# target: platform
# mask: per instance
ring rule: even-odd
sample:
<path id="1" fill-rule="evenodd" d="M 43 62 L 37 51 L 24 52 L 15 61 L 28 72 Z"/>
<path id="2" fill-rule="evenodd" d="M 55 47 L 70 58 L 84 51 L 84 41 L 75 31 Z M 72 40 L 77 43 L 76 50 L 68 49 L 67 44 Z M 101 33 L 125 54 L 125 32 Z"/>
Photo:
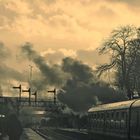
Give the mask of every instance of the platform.
<path id="1" fill-rule="evenodd" d="M 24 128 L 24 130 L 20 140 L 46 140 L 44 139 L 34 131 L 32 129 L 28 128 Z M 9 140 L 8 136 L 6 136 L 6 137 L 1 140 Z"/>

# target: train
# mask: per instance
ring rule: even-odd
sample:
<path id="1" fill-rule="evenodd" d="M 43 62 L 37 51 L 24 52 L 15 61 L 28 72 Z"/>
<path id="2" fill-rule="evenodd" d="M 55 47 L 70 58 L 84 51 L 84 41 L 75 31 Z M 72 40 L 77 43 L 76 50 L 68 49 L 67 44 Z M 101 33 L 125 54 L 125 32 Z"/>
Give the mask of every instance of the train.
<path id="1" fill-rule="evenodd" d="M 140 140 L 140 99 L 132 99 L 134 100 L 124 101 L 113 103 L 98 105 L 93 107 L 88 110 L 88 129 L 89 139 L 92 140 L 92 139 L 101 140 Z"/>

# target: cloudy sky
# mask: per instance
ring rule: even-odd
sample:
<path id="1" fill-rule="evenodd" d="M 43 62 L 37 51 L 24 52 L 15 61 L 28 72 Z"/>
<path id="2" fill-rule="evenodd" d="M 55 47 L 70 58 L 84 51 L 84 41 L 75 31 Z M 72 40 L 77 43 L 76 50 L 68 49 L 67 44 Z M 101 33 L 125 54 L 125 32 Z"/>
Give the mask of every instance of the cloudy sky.
<path id="1" fill-rule="evenodd" d="M 1 48 L 1 51 L 9 50 L 5 53 L 1 53 L 0 60 L 9 66 L 14 68 L 17 67 L 19 72 L 23 71 L 27 71 L 27 69 L 19 69 L 26 64 L 20 57 L 19 52 L 20 46 L 27 42 L 31 42 L 33 45 L 35 50 L 43 56 L 47 58 L 50 62 L 54 63 L 59 60 L 66 56 L 70 56 L 75 57 L 91 65 L 96 65 L 103 61 L 107 60 L 97 55 L 96 48 L 100 47 L 101 43 L 109 34 L 113 29 L 119 26 L 130 24 L 131 25 L 139 26 L 140 20 L 139 16 L 140 6 L 140 0 L 0 0 L 0 40 L 3 44 Z M 5 57 L 7 59 L 2 59 L 1 57 Z"/>
<path id="2" fill-rule="evenodd" d="M 0 40 L 4 42 L 6 45 L 15 50 L 15 48 L 21 44 L 26 41 L 31 42 L 35 45 L 36 50 L 41 52 L 46 51 L 47 53 L 49 49 L 50 52 L 57 50 L 68 55 L 75 55 L 75 50 L 84 49 L 94 49 L 98 47 L 103 39 L 109 35 L 110 31 L 116 27 L 121 25 L 132 24 L 139 26 L 139 9 L 140 0 L 78 0 L 0 0 Z"/>

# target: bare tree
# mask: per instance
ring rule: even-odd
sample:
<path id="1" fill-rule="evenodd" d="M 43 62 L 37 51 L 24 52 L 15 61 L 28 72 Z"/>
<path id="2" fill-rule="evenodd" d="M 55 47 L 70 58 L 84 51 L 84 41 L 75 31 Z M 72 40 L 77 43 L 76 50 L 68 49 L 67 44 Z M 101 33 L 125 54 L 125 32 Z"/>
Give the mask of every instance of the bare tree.
<path id="1" fill-rule="evenodd" d="M 132 75 L 132 69 L 136 59 L 136 54 L 135 54 L 138 48 L 135 48 L 136 45 L 134 40 L 137 38 L 137 30 L 135 27 L 131 26 L 123 26 L 125 27 L 121 27 L 112 31 L 110 38 L 108 39 L 104 42 L 102 47 L 101 47 L 99 52 L 102 54 L 103 53 L 108 53 L 110 56 L 110 63 L 108 64 L 104 64 L 98 67 L 98 72 L 99 76 L 104 72 L 110 69 L 114 69 L 118 73 L 119 77 L 119 88 L 120 88 L 125 92 L 127 92 L 127 95 L 129 99 L 131 99 L 133 94 L 132 92 L 133 92 L 130 87 L 130 79 L 129 77 L 131 72 Z"/>
<path id="2" fill-rule="evenodd" d="M 135 39 L 131 41 L 130 42 L 129 53 L 128 57 L 129 61 L 128 68 L 128 73 L 127 77 L 129 82 L 129 86 L 132 90 L 133 91 L 137 92 L 140 96 L 140 79 L 139 81 L 140 77 L 140 39 L 138 38 L 136 39 Z"/>

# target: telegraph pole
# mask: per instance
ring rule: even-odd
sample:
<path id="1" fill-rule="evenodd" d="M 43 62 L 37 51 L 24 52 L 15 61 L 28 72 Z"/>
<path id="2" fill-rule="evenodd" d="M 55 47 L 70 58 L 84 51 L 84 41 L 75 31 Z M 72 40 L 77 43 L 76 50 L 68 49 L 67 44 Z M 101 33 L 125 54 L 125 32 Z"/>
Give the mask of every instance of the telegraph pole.
<path id="1" fill-rule="evenodd" d="M 17 110 L 17 114 L 19 117 L 20 112 L 20 108 L 21 98 L 22 88 L 21 83 L 19 86 L 15 86 L 12 88 L 17 89 L 19 89 L 19 99 L 17 101 L 17 107 L 16 105 Z"/>

